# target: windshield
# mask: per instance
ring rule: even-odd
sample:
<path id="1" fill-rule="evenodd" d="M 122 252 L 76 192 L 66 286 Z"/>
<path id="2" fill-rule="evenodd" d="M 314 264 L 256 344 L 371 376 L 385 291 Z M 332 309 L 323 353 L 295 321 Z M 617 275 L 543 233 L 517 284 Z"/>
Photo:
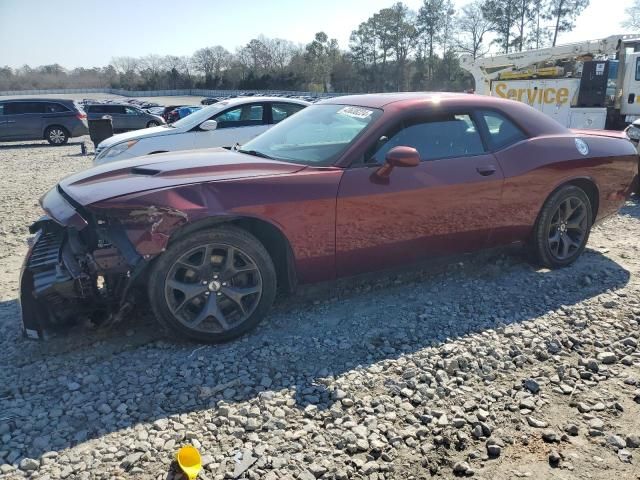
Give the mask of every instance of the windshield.
<path id="1" fill-rule="evenodd" d="M 255 155 L 296 163 L 321 166 L 333 164 L 338 158 L 381 114 L 381 110 L 357 106 L 339 105 L 312 105 L 286 119 L 258 137 L 243 145 L 240 151 L 249 152 Z"/>
<path id="2" fill-rule="evenodd" d="M 184 127 L 189 128 L 201 123 L 223 110 L 229 105 L 229 102 L 218 102 L 218 103 L 202 108 L 179 120 L 173 123 L 172 126 L 179 128 Z"/>

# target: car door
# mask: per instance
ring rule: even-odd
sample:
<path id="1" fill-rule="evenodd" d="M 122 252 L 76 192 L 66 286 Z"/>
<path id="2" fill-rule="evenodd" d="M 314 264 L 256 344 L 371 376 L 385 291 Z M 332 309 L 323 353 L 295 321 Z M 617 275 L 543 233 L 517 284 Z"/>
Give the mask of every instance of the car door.
<path id="1" fill-rule="evenodd" d="M 119 105 L 106 105 L 105 108 L 107 115 L 111 116 L 112 119 L 113 129 L 121 131 L 131 129 L 128 127 L 129 123 L 128 117 L 125 110 L 125 106 Z"/>
<path id="2" fill-rule="evenodd" d="M 240 146 L 268 129 L 267 105 L 264 103 L 249 103 L 243 105 L 231 107 L 228 109 L 215 115 L 212 119 L 217 121 L 218 125 L 216 130 L 204 132 L 199 130 L 194 137 L 194 148 L 228 147 L 232 147 L 238 143 Z"/>
<path id="3" fill-rule="evenodd" d="M 89 105 L 85 107 L 85 111 L 87 115 L 87 120 L 96 120 L 102 118 L 102 116 L 108 114 L 104 110 L 104 106 L 100 105 Z"/>
<path id="4" fill-rule="evenodd" d="M 2 140 L 6 138 L 8 138 L 7 134 L 9 130 L 8 129 L 7 116 L 5 110 L 5 105 L 4 103 L 0 103 L 0 140 Z"/>
<path id="5" fill-rule="evenodd" d="M 126 126 L 125 128 L 129 130 L 141 129 L 146 127 L 145 123 L 146 119 L 141 111 L 133 107 L 124 107 L 125 113 L 124 119 L 123 119 Z"/>
<path id="6" fill-rule="evenodd" d="M 466 252 L 479 249 L 485 246 L 500 214 L 499 210 L 503 181 L 503 175 L 495 158 L 488 150 L 474 114 L 470 112 L 444 112 L 437 115 L 412 116 L 395 125 L 373 145 L 363 159 L 345 171 L 339 189 L 337 201 L 336 248 L 336 264 L 338 276 L 345 276 L 407 263 L 431 256 Z M 416 148 L 422 160 L 418 166 L 407 168 L 394 168 L 387 180 L 377 174 L 387 152 L 396 145 Z"/>
<path id="7" fill-rule="evenodd" d="M 6 134 L 6 138 L 21 139 L 38 139 L 43 137 L 43 125 L 44 102 L 22 101 L 19 102 L 12 102 L 5 104 L 5 111 L 7 114 L 5 118 Z"/>

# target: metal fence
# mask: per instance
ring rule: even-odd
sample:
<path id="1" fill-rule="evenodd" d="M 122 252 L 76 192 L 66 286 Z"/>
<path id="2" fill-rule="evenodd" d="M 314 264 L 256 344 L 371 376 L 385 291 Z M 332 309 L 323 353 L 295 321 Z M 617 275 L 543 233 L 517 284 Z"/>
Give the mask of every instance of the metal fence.
<path id="1" fill-rule="evenodd" d="M 76 89 L 54 89 L 0 91 L 0 96 L 30 95 L 67 94 L 80 94 L 105 93 L 129 97 L 147 97 L 170 96 L 202 96 L 206 97 L 227 96 L 236 96 L 246 93 L 258 93 L 264 95 L 270 95 L 274 94 L 285 95 L 310 96 L 319 98 L 346 95 L 345 93 L 325 93 L 298 91 L 272 90 L 220 90 L 198 89 L 155 90 L 153 91 L 135 91 L 107 88 L 80 88 Z"/>

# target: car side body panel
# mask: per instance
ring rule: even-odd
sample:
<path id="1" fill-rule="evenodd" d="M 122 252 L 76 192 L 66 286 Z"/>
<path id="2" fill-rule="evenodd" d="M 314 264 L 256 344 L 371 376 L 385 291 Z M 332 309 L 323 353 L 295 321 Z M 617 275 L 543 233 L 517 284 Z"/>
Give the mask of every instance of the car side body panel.
<path id="1" fill-rule="evenodd" d="M 528 240 L 531 232 L 544 201 L 561 185 L 582 180 L 586 180 L 594 184 L 598 193 L 598 208 L 596 221 L 600 221 L 618 210 L 624 200 L 632 191 L 631 181 L 637 169 L 637 158 L 630 143 L 599 136 L 580 136 L 589 146 L 589 154 L 583 157 L 576 148 L 575 135 L 559 136 L 534 137 L 495 153 L 505 175 L 500 220 L 492 236 L 491 245 L 499 245 Z M 610 156 L 618 149 L 619 155 Z"/>
<path id="2" fill-rule="evenodd" d="M 75 313 L 71 307 L 60 314 L 43 313 L 50 294 L 91 311 L 101 299 L 89 293 L 100 275 L 115 281 L 120 293 L 109 296 L 107 310 L 121 312 L 130 288 L 174 240 L 200 226 L 227 221 L 262 222 L 281 234 L 290 250 L 298 283 L 312 283 L 409 262 L 433 255 L 465 252 L 517 242 L 527 242 L 546 198 L 565 183 L 582 182 L 597 193 L 597 221 L 615 212 L 632 192 L 637 175 L 637 155 L 631 142 L 604 132 L 572 132 L 537 111 L 518 102 L 461 94 L 413 94 L 344 96 L 320 102 L 382 109 L 374 123 L 328 166 L 313 166 L 276 160 L 221 149 L 181 151 L 109 163 L 67 177 L 41 200 L 51 219 L 36 222 L 31 229 L 40 236 L 26 261 L 21 290 L 25 330 L 40 331 L 47 321 Z M 521 127 L 527 138 L 507 147 L 493 150 L 485 137 L 483 153 L 422 162 L 413 167 L 366 166 L 366 154 L 389 126 L 411 115 L 432 112 L 467 112 L 493 108 Z"/>
<path id="3" fill-rule="evenodd" d="M 119 197 L 88 206 L 90 210 L 99 217 L 117 218 L 125 227 L 127 236 L 138 253 L 149 259 L 163 252 L 173 234 L 179 234 L 179 228 L 210 218 L 228 221 L 239 218 L 254 218 L 269 223 L 278 229 L 288 241 L 293 251 L 297 276 L 299 283 L 309 283 L 328 280 L 335 278 L 335 217 L 337 189 L 344 170 L 337 168 L 307 168 L 291 174 L 259 176 L 237 183 L 232 180 L 181 186 Z M 273 201 L 264 201 L 271 196 Z"/>
<path id="4" fill-rule="evenodd" d="M 490 234 L 499 218 L 503 176 L 492 153 L 472 157 L 450 158 L 433 161 L 424 161 L 415 168 L 395 168 L 386 182 L 377 177 L 377 166 L 348 169 L 341 183 L 337 206 L 338 212 L 336 232 L 337 242 L 336 258 L 339 276 L 346 276 L 413 262 L 431 256 L 455 254 L 477 250 L 486 246 Z M 482 176 L 477 169 L 494 166 L 494 174 Z"/>

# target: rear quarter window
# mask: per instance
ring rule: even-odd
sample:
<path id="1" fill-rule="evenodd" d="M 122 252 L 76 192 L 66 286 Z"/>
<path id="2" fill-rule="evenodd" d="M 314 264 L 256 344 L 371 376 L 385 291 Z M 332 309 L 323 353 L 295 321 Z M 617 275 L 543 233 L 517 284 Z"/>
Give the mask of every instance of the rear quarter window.
<path id="1" fill-rule="evenodd" d="M 289 103 L 274 103 L 271 105 L 272 111 L 272 120 L 274 124 L 279 122 L 303 109 L 306 106 L 297 104 Z"/>
<path id="2" fill-rule="evenodd" d="M 518 142 L 527 138 L 522 130 L 510 120 L 500 113 L 493 111 L 483 111 L 479 114 L 485 122 L 488 133 L 489 140 L 493 149 L 501 149 Z"/>
<path id="3" fill-rule="evenodd" d="M 71 110 L 70 109 L 63 105 L 58 103 L 45 103 L 45 113 L 55 113 L 68 112 Z"/>

